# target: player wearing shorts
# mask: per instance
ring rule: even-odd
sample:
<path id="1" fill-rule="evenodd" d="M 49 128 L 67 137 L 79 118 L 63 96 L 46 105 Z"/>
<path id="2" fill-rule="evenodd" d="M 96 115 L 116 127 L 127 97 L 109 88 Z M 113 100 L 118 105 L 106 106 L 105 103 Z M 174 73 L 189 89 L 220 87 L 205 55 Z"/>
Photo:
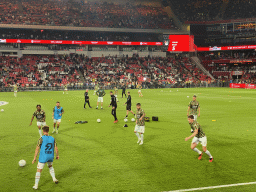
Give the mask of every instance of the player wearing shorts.
<path id="1" fill-rule="evenodd" d="M 140 83 L 138 86 L 138 91 L 139 97 L 143 97 L 143 96 L 141 91 L 142 87 Z"/>
<path id="2" fill-rule="evenodd" d="M 53 127 L 53 131 L 52 133 L 56 132 L 55 131 L 56 124 L 57 122 L 57 127 L 56 134 L 58 134 L 59 124 L 60 126 L 62 116 L 64 112 L 64 111 L 63 107 L 60 106 L 60 102 L 58 101 L 57 100 L 56 105 L 53 109 L 52 118 L 54 123 Z"/>
<path id="3" fill-rule="evenodd" d="M 144 116 L 145 118 L 145 113 L 143 109 L 141 109 L 141 104 L 139 103 L 136 104 L 137 109 L 136 114 L 136 123 L 135 127 L 134 132 L 138 138 L 138 142 L 136 142 L 140 145 L 142 145 L 144 140 L 145 125 L 145 121 Z"/>
<path id="4" fill-rule="evenodd" d="M 125 118 L 128 118 L 128 113 L 131 112 L 134 116 L 135 114 L 131 109 L 131 105 L 132 105 L 131 101 L 131 97 L 130 92 L 127 92 L 128 96 L 127 101 L 124 105 L 126 104 L 126 112 L 127 110 Z"/>
<path id="5" fill-rule="evenodd" d="M 63 94 L 66 92 L 67 95 L 68 93 L 68 86 L 66 82 L 64 85 L 64 89 Z"/>
<path id="6" fill-rule="evenodd" d="M 118 101 L 118 97 L 117 99 L 118 93 L 118 88 L 116 87 L 114 87 L 114 96 L 116 97 L 117 103 Z"/>
<path id="7" fill-rule="evenodd" d="M 197 121 L 197 113 L 199 118 L 200 116 L 200 107 L 199 103 L 196 99 L 197 96 L 195 95 L 193 95 L 193 100 L 189 103 L 187 112 L 187 116 L 192 115 L 194 116 L 194 120 Z M 191 130 L 191 134 L 193 132 L 192 128 Z M 197 112 L 198 109 L 198 114 Z"/>
<path id="8" fill-rule="evenodd" d="M 112 110 L 111 113 L 114 117 L 115 121 L 113 122 L 116 123 L 118 122 L 118 120 L 116 116 L 116 110 L 117 106 L 116 97 L 114 96 L 112 91 L 110 91 L 111 98 L 111 102 L 109 106 L 109 107 L 112 106 Z"/>
<path id="9" fill-rule="evenodd" d="M 89 99 L 90 101 L 88 93 L 88 89 L 87 88 L 85 94 L 84 92 L 85 101 L 84 105 L 84 109 L 87 109 L 85 107 L 88 102 L 88 104 L 89 108 L 93 108 L 90 106 L 90 102 Z"/>
<path id="10" fill-rule="evenodd" d="M 190 136 L 185 138 L 185 141 L 187 141 L 193 137 L 193 139 L 191 145 L 191 149 L 199 154 L 198 160 L 201 160 L 202 156 L 203 153 L 199 150 L 196 147 L 198 143 L 200 143 L 202 144 L 202 148 L 205 153 L 209 156 L 209 162 L 211 162 L 213 161 L 213 157 L 209 151 L 208 152 L 206 145 L 207 147 L 207 138 L 205 134 L 200 126 L 200 124 L 195 120 L 193 115 L 189 115 L 191 116 L 188 116 L 188 121 L 191 127 L 192 130 L 193 128 L 193 134 Z"/>
<path id="11" fill-rule="evenodd" d="M 37 110 L 33 113 L 32 118 L 30 124 L 31 127 L 32 123 L 32 122 L 35 116 L 37 120 L 37 126 L 39 130 L 40 137 L 42 137 L 41 128 L 41 127 L 46 126 L 46 122 L 45 121 L 46 117 L 45 112 L 41 109 L 41 105 L 39 104 L 36 106 Z"/>
<path id="12" fill-rule="evenodd" d="M 57 144 L 52 136 L 49 136 L 49 127 L 47 126 L 45 126 L 41 129 L 43 129 L 43 134 L 44 134 L 38 141 L 38 143 L 35 152 L 34 158 L 32 162 L 33 165 L 36 161 L 36 159 L 40 149 L 39 159 L 37 167 L 37 170 L 35 178 L 35 184 L 33 187 L 33 189 L 38 189 L 38 185 L 43 167 L 44 167 L 45 163 L 48 165 L 50 174 L 52 176 L 53 182 L 57 184 L 59 182 L 58 181 L 55 176 L 55 172 L 53 167 L 54 153 L 55 150 L 56 154 L 56 158 L 58 161 L 59 157 L 57 145 Z"/>
<path id="13" fill-rule="evenodd" d="M 96 93 L 97 97 L 98 95 L 97 108 L 95 109 L 98 109 L 98 103 L 101 102 L 101 109 L 103 109 L 103 97 L 104 97 L 106 93 L 105 92 L 102 88 L 101 86 L 100 88 Z"/>

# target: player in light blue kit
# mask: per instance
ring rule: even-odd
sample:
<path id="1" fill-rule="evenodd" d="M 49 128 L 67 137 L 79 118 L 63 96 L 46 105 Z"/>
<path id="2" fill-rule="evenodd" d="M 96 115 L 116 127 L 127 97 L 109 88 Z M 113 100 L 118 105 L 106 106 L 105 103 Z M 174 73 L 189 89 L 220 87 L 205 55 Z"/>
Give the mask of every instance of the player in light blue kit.
<path id="1" fill-rule="evenodd" d="M 53 128 L 53 132 L 51 133 L 54 133 L 56 131 L 56 134 L 58 134 L 59 124 L 60 126 L 62 116 L 64 112 L 63 107 L 60 106 L 60 102 L 58 101 L 57 100 L 56 105 L 53 109 L 53 111 L 52 118 L 54 122 Z M 57 122 L 57 131 L 56 129 L 55 131 L 56 124 Z"/>
<path id="2" fill-rule="evenodd" d="M 53 182 L 57 184 L 59 182 L 58 181 L 55 176 L 54 168 L 52 167 L 54 156 L 54 150 L 56 153 L 56 159 L 58 160 L 59 158 L 57 144 L 52 136 L 49 135 L 49 127 L 47 126 L 45 126 L 41 129 L 43 129 L 43 135 L 38 141 L 38 143 L 35 152 L 34 158 L 32 162 L 33 165 L 36 161 L 36 159 L 40 148 L 40 150 L 39 161 L 37 166 L 37 170 L 35 178 L 35 184 L 33 187 L 33 189 L 38 189 L 38 185 L 40 178 L 41 173 L 43 168 L 46 162 L 48 164 L 49 170 L 53 180 Z"/>

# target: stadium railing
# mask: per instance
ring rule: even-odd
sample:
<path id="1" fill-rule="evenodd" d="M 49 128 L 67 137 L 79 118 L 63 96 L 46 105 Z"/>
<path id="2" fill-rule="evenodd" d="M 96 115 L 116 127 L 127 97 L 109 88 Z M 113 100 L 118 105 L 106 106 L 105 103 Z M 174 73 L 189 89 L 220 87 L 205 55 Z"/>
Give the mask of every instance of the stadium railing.
<path id="1" fill-rule="evenodd" d="M 205 82 L 200 82 L 196 83 L 192 82 L 191 83 L 185 82 L 178 82 L 174 84 L 160 84 L 156 82 L 152 83 L 147 82 L 142 83 L 142 89 L 149 89 L 170 88 L 198 88 L 219 87 L 229 87 L 229 81 L 223 81 L 217 80 L 217 81 L 209 83 Z M 65 87 L 61 86 L 29 86 L 25 87 L 19 87 L 18 91 L 20 92 L 41 91 L 63 91 Z M 68 91 L 80 90 L 84 90 L 87 89 L 92 90 L 94 89 L 94 85 L 75 85 L 73 86 L 68 86 Z M 6 87 L 2 86 L 1 88 L 0 86 L 0 92 L 11 92 L 13 91 L 13 87 Z M 107 85 L 103 86 L 103 89 L 108 90 L 115 89 L 113 88 L 117 85 Z M 128 89 L 136 89 L 135 85 L 131 85 L 126 88 Z M 121 85 L 118 86 L 118 88 L 121 89 Z"/>

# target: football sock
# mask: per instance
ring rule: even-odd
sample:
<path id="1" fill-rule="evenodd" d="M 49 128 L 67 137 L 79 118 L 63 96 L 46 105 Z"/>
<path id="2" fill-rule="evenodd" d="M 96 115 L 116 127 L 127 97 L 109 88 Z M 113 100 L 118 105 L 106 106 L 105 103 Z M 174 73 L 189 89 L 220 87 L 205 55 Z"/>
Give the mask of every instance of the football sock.
<path id="1" fill-rule="evenodd" d="M 41 172 L 40 174 L 40 172 L 36 172 L 35 180 L 35 184 L 37 187 L 40 179 Z"/>
<path id="2" fill-rule="evenodd" d="M 135 132 L 137 133 L 135 133 L 139 140 L 140 138 L 141 140 L 139 133 Z"/>
<path id="3" fill-rule="evenodd" d="M 56 180 L 55 176 L 55 172 L 53 167 L 51 167 L 49 168 L 50 174 L 52 177 L 53 181 Z"/>
<path id="4" fill-rule="evenodd" d="M 144 134 L 140 134 L 141 138 L 142 143 L 144 139 Z"/>
<path id="5" fill-rule="evenodd" d="M 41 129 L 39 129 L 39 132 L 41 138 L 42 136 Z"/>
<path id="6" fill-rule="evenodd" d="M 199 154 L 203 153 L 202 152 L 196 148 L 194 148 L 193 151 L 197 152 Z"/>
<path id="7" fill-rule="evenodd" d="M 207 150 L 205 153 L 211 158 L 212 158 L 212 157 L 211 153 Z"/>

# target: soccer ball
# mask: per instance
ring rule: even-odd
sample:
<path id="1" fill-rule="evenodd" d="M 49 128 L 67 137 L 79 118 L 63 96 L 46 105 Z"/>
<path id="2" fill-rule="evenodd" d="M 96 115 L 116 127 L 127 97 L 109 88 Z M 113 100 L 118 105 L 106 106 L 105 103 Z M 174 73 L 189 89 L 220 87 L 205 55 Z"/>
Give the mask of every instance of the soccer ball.
<path id="1" fill-rule="evenodd" d="M 128 122 L 128 118 L 127 120 L 125 117 L 124 122 Z"/>
<path id="2" fill-rule="evenodd" d="M 97 119 L 97 122 L 100 123 L 102 121 L 99 119 Z"/>
<path id="3" fill-rule="evenodd" d="M 1 109 L 1 112 L 4 112 L 4 109 Z"/>
<path id="4" fill-rule="evenodd" d="M 20 160 L 19 162 L 19 166 L 24 167 L 26 165 L 26 161 L 24 160 Z"/>
<path id="5" fill-rule="evenodd" d="M 131 121 L 134 122 L 135 122 L 135 118 L 132 118 Z"/>

